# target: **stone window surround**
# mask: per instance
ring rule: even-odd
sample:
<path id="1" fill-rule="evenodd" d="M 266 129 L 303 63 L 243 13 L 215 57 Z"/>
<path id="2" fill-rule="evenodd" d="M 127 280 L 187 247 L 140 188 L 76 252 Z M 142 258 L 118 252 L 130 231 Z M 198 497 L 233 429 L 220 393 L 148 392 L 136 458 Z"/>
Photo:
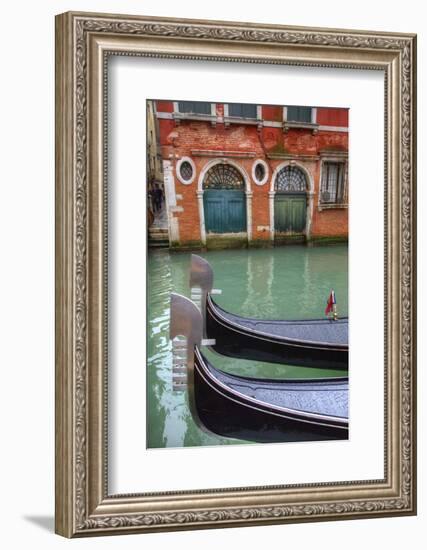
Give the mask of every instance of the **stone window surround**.
<path id="1" fill-rule="evenodd" d="M 348 153 L 346 152 L 324 153 L 320 152 L 320 166 L 319 187 L 318 202 L 317 207 L 318 211 L 330 209 L 348 209 Z M 321 184 L 323 176 L 323 168 L 325 162 L 329 162 L 340 163 L 344 165 L 344 196 L 347 200 L 346 202 L 340 203 L 322 203 L 320 189 L 321 191 Z"/>
<path id="2" fill-rule="evenodd" d="M 314 107 L 306 106 L 311 108 L 311 124 L 317 124 L 317 107 Z M 283 106 L 283 120 L 284 122 L 288 122 L 287 118 L 288 106 Z"/>
<path id="3" fill-rule="evenodd" d="M 185 185 L 189 185 L 192 184 L 195 179 L 196 175 L 196 167 L 194 161 L 189 157 L 184 156 L 179 159 L 176 164 L 176 175 L 178 179 L 181 183 Z M 181 166 L 184 162 L 188 162 L 191 166 L 193 170 L 193 172 L 192 177 L 188 180 L 183 179 L 181 175 L 180 170 Z"/>
<path id="4" fill-rule="evenodd" d="M 249 118 L 233 116 L 229 116 L 229 103 L 224 103 L 224 122 L 226 126 L 227 126 L 233 123 L 242 124 L 256 125 L 262 127 L 263 123 L 262 116 L 262 105 L 256 105 L 257 109 L 257 114 L 256 118 Z"/>
<path id="5" fill-rule="evenodd" d="M 217 103 L 211 103 L 211 114 L 185 113 L 181 113 L 179 110 L 179 102 L 174 100 L 173 105 L 174 110 L 171 116 L 179 126 L 180 120 L 185 120 L 206 121 L 210 122 L 212 126 L 216 126 L 217 123 L 223 123 L 227 126 L 234 123 L 240 124 L 257 125 L 259 129 L 263 126 L 262 113 L 262 106 L 257 104 L 257 118 L 249 118 L 230 116 L 229 115 L 228 103 L 223 103 L 224 107 L 224 116 L 222 117 L 217 115 L 216 110 Z"/>
<path id="6" fill-rule="evenodd" d="M 252 178 L 255 184 L 259 186 L 261 186 L 265 184 L 268 180 L 269 176 L 269 167 L 267 163 L 262 159 L 259 158 L 254 161 L 252 165 L 252 171 L 251 169 Z M 264 168 L 265 172 L 264 177 L 262 180 L 258 180 L 256 176 L 255 169 L 258 164 L 261 164 Z"/>
<path id="7" fill-rule="evenodd" d="M 208 102 L 211 106 L 211 114 L 183 113 L 179 112 L 179 102 L 174 100 L 173 105 L 174 112 L 172 113 L 172 117 L 175 121 L 176 124 L 179 124 L 181 120 L 187 120 L 206 121 L 211 122 L 211 124 L 215 126 L 217 121 L 216 108 L 216 103 Z"/>
<path id="8" fill-rule="evenodd" d="M 313 134 L 317 133 L 319 129 L 319 125 L 317 123 L 317 107 L 311 107 L 311 123 L 306 122 L 288 121 L 287 118 L 288 107 L 284 105 L 283 110 L 283 130 L 285 133 L 291 128 L 301 128 L 311 130 Z"/>

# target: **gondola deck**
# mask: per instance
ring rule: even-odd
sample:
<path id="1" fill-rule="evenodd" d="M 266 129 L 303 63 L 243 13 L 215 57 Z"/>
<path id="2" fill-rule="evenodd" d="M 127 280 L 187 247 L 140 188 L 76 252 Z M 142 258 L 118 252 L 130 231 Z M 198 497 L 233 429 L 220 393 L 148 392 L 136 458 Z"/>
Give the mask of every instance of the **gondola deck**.
<path id="1" fill-rule="evenodd" d="M 343 370 L 348 370 L 348 318 L 335 319 L 273 320 L 246 318 L 229 312 L 220 307 L 212 298 L 213 270 L 206 260 L 196 255 L 192 255 L 190 278 L 191 289 L 199 288 L 200 308 L 203 318 L 204 337 L 213 341 L 212 347 L 217 353 L 231 357 L 299 366 Z"/>
<path id="2" fill-rule="evenodd" d="M 328 319 L 322 320 L 296 321 L 262 321 L 240 318 L 223 310 L 213 300 L 209 294 L 206 299 L 205 318 L 206 336 L 216 342 L 211 346 L 217 353 L 231 357 L 307 367 L 343 370 L 348 370 L 348 345 L 336 341 L 346 342 L 348 336 L 348 321 L 344 320 L 333 321 Z M 266 325 L 270 327 L 270 332 L 253 329 L 258 324 L 265 329 Z"/>
<path id="3" fill-rule="evenodd" d="M 226 311 L 214 302 L 210 294 L 208 297 L 209 302 L 208 306 L 211 310 L 215 309 L 218 316 L 237 327 L 244 327 L 261 335 L 269 337 L 274 337 L 320 345 L 331 345 L 335 347 L 343 346 L 343 350 L 348 344 L 348 318 L 342 318 L 335 320 L 327 318 L 323 319 L 285 320 L 266 320 L 254 318 L 246 318 Z"/>
<path id="4" fill-rule="evenodd" d="M 321 410 L 322 414 L 345 419 L 348 415 L 348 378 L 314 379 L 300 379 L 296 380 L 288 379 L 264 379 L 236 376 L 217 369 L 203 356 L 207 372 L 221 384 L 232 390 L 266 405 L 283 409 L 293 409 L 316 415 Z"/>
<path id="5" fill-rule="evenodd" d="M 348 379 L 292 380 L 274 380 L 249 378 L 228 374 L 212 366 L 200 350 L 195 348 L 195 361 L 194 398 L 198 421 L 204 428 L 221 436 L 231 437 L 259 442 L 296 441 L 305 440 L 348 439 Z"/>

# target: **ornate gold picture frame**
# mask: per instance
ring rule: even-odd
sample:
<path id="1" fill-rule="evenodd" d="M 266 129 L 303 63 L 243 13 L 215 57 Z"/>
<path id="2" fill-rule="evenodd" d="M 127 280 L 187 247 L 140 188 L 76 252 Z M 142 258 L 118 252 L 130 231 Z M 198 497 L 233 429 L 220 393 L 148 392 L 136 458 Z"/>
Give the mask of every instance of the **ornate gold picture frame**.
<path id="1" fill-rule="evenodd" d="M 408 34 L 261 25 L 244 23 L 188 20 L 69 12 L 56 17 L 56 533 L 68 537 L 237 526 L 406 515 L 416 514 L 416 356 L 415 316 L 416 312 L 416 201 L 415 190 L 416 162 L 416 36 Z M 120 495 L 108 494 L 107 366 L 106 264 L 106 140 L 107 62 L 109 55 L 233 62 L 263 64 L 374 70 L 384 72 L 385 170 L 385 371 L 384 479 L 322 483 Z"/>

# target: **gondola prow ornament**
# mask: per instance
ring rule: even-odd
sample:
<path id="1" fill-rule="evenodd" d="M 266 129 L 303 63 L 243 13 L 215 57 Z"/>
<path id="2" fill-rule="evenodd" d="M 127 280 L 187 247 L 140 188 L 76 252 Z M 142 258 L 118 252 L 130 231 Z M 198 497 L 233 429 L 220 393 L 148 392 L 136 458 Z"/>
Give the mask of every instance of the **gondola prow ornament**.
<path id="1" fill-rule="evenodd" d="M 327 303 L 326 310 L 325 308 L 325 313 L 326 317 L 332 310 L 333 320 L 337 320 L 338 316 L 337 317 L 337 312 L 336 299 L 334 290 L 331 290 Z"/>
<path id="2" fill-rule="evenodd" d="M 213 283 L 214 277 L 212 268 L 207 260 L 192 253 L 191 258 L 190 281 L 191 297 L 193 301 L 198 307 L 202 313 L 203 325 L 203 336 L 207 338 L 206 327 L 206 307 L 208 295 L 221 294 L 221 289 L 213 289 Z"/>
<path id="3" fill-rule="evenodd" d="M 189 299 L 176 293 L 171 293 L 170 310 L 170 338 L 172 341 L 172 358 L 173 362 L 172 375 L 172 386 L 174 391 L 187 390 L 187 395 L 188 403 L 193 419 L 199 427 L 204 431 L 208 431 L 204 423 L 200 420 L 195 395 L 195 353 L 200 354 L 200 350 L 201 346 L 207 345 L 211 342 L 202 338 L 203 325 L 201 312 L 197 306 Z"/>

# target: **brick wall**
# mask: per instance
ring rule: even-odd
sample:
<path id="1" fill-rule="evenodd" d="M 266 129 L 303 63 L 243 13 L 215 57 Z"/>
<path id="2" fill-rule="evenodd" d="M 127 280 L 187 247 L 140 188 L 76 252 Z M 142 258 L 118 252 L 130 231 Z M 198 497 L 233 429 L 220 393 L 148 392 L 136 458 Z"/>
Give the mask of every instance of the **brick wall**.
<path id="1" fill-rule="evenodd" d="M 263 125 L 261 129 L 255 124 L 224 124 L 224 106 L 217 103 L 215 124 L 210 120 L 174 120 L 173 115 L 173 102 L 161 101 L 156 104 L 159 120 L 160 143 L 163 159 L 172 161 L 177 199 L 177 205 L 183 207 L 183 212 L 173 212 L 179 223 L 179 236 L 181 245 L 200 243 L 202 237 L 197 190 L 201 173 L 212 160 L 225 158 L 239 167 L 249 180 L 249 190 L 252 194 L 252 241 L 269 243 L 271 239 L 269 191 L 271 191 L 273 172 L 283 163 L 293 162 L 304 167 L 311 175 L 313 186 L 311 195 L 312 215 L 310 222 L 310 234 L 311 238 L 342 237 L 348 236 L 348 212 L 347 208 L 319 209 L 319 197 L 322 155 L 346 154 L 348 150 L 348 132 L 336 131 L 336 127 L 342 128 L 348 125 L 348 110 L 317 108 L 317 122 L 321 128 L 312 129 L 290 128 L 286 132 L 282 127 L 283 108 L 279 106 L 262 106 Z M 193 182 L 188 185 L 181 184 L 176 175 L 176 163 L 183 157 L 190 157 L 194 163 L 196 173 Z M 265 185 L 256 185 L 252 178 L 253 163 L 258 159 L 264 160 L 268 166 L 269 175 Z M 331 130 L 323 128 L 331 125 Z"/>
<path id="2" fill-rule="evenodd" d="M 177 193 L 182 196 L 181 200 L 177 199 L 177 205 L 182 206 L 184 211 L 175 213 L 175 217 L 177 217 L 179 221 L 179 225 L 180 239 L 181 243 L 196 243 L 200 242 L 200 223 L 199 210 L 197 196 L 197 181 L 190 185 L 183 185 L 176 181 L 177 189 Z"/>

